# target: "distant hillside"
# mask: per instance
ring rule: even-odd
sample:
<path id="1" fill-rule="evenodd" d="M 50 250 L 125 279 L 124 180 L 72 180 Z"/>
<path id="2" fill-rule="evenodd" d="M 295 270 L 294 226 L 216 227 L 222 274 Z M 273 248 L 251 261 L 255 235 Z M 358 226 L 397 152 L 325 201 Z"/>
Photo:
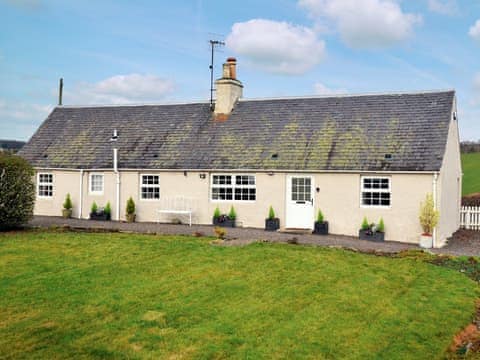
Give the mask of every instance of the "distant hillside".
<path id="1" fill-rule="evenodd" d="M 22 148 L 25 144 L 25 142 L 24 141 L 10 140 L 1 140 L 0 138 L 0 150 L 4 151 L 6 150 L 16 152 Z"/>
<path id="2" fill-rule="evenodd" d="M 475 152 L 471 153 L 466 153 L 462 154 L 462 167 L 464 175 L 462 185 L 462 191 L 463 195 L 467 195 L 475 193 L 480 193 L 480 152 Z"/>

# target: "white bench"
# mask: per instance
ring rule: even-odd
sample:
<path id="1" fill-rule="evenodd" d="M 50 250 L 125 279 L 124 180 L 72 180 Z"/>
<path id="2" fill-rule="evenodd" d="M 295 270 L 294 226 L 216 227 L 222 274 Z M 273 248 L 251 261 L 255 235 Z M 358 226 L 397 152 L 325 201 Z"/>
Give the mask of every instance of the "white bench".
<path id="1" fill-rule="evenodd" d="M 159 215 L 158 222 L 160 222 L 160 214 L 172 214 L 189 215 L 189 226 L 193 225 L 192 224 L 192 216 L 194 212 L 194 205 L 195 201 L 193 198 L 179 197 L 166 197 L 161 199 L 161 203 L 160 208 L 158 211 Z"/>

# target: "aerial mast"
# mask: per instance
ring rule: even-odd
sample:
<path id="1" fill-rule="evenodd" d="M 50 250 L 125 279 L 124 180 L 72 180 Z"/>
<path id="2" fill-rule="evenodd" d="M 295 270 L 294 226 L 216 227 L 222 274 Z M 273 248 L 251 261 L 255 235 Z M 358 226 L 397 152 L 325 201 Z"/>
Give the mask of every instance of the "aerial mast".
<path id="1" fill-rule="evenodd" d="M 210 97 L 210 107 L 212 111 L 214 108 L 213 98 L 213 94 L 215 90 L 214 85 L 214 55 L 215 47 L 218 46 L 224 46 L 225 44 L 224 42 L 216 40 L 209 40 L 211 48 L 211 62 L 209 67 L 210 69 L 211 74 Z"/>

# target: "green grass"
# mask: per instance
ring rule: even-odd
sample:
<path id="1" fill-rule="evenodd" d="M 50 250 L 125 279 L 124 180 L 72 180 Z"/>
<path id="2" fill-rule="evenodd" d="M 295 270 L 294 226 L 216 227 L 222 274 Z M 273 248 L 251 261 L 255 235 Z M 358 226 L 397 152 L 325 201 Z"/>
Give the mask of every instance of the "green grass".
<path id="1" fill-rule="evenodd" d="M 480 193 L 480 153 L 465 153 L 461 155 L 462 159 L 462 167 L 464 175 L 463 174 L 462 193 L 464 195 L 475 193 Z"/>
<path id="2" fill-rule="evenodd" d="M 475 300 L 480 293 L 475 282 L 456 271 L 408 258 L 394 259 L 331 249 L 275 244 L 255 244 L 244 247 L 222 247 L 210 245 L 208 239 L 185 237 L 160 237 L 141 235 L 37 232 L 0 233 L 0 358 L 204 358 L 307 358 L 432 359 L 442 357 L 454 334 L 472 320 Z"/>

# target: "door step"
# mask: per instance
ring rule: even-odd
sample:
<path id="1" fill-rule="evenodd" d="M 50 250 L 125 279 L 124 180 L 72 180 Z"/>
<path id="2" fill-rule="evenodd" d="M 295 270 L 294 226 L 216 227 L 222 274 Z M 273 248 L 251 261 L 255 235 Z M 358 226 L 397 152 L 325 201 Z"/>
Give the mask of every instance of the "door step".
<path id="1" fill-rule="evenodd" d="M 309 229 L 291 228 L 284 228 L 279 230 L 280 233 L 296 234 L 300 235 L 304 235 L 311 234 L 313 230 Z"/>

